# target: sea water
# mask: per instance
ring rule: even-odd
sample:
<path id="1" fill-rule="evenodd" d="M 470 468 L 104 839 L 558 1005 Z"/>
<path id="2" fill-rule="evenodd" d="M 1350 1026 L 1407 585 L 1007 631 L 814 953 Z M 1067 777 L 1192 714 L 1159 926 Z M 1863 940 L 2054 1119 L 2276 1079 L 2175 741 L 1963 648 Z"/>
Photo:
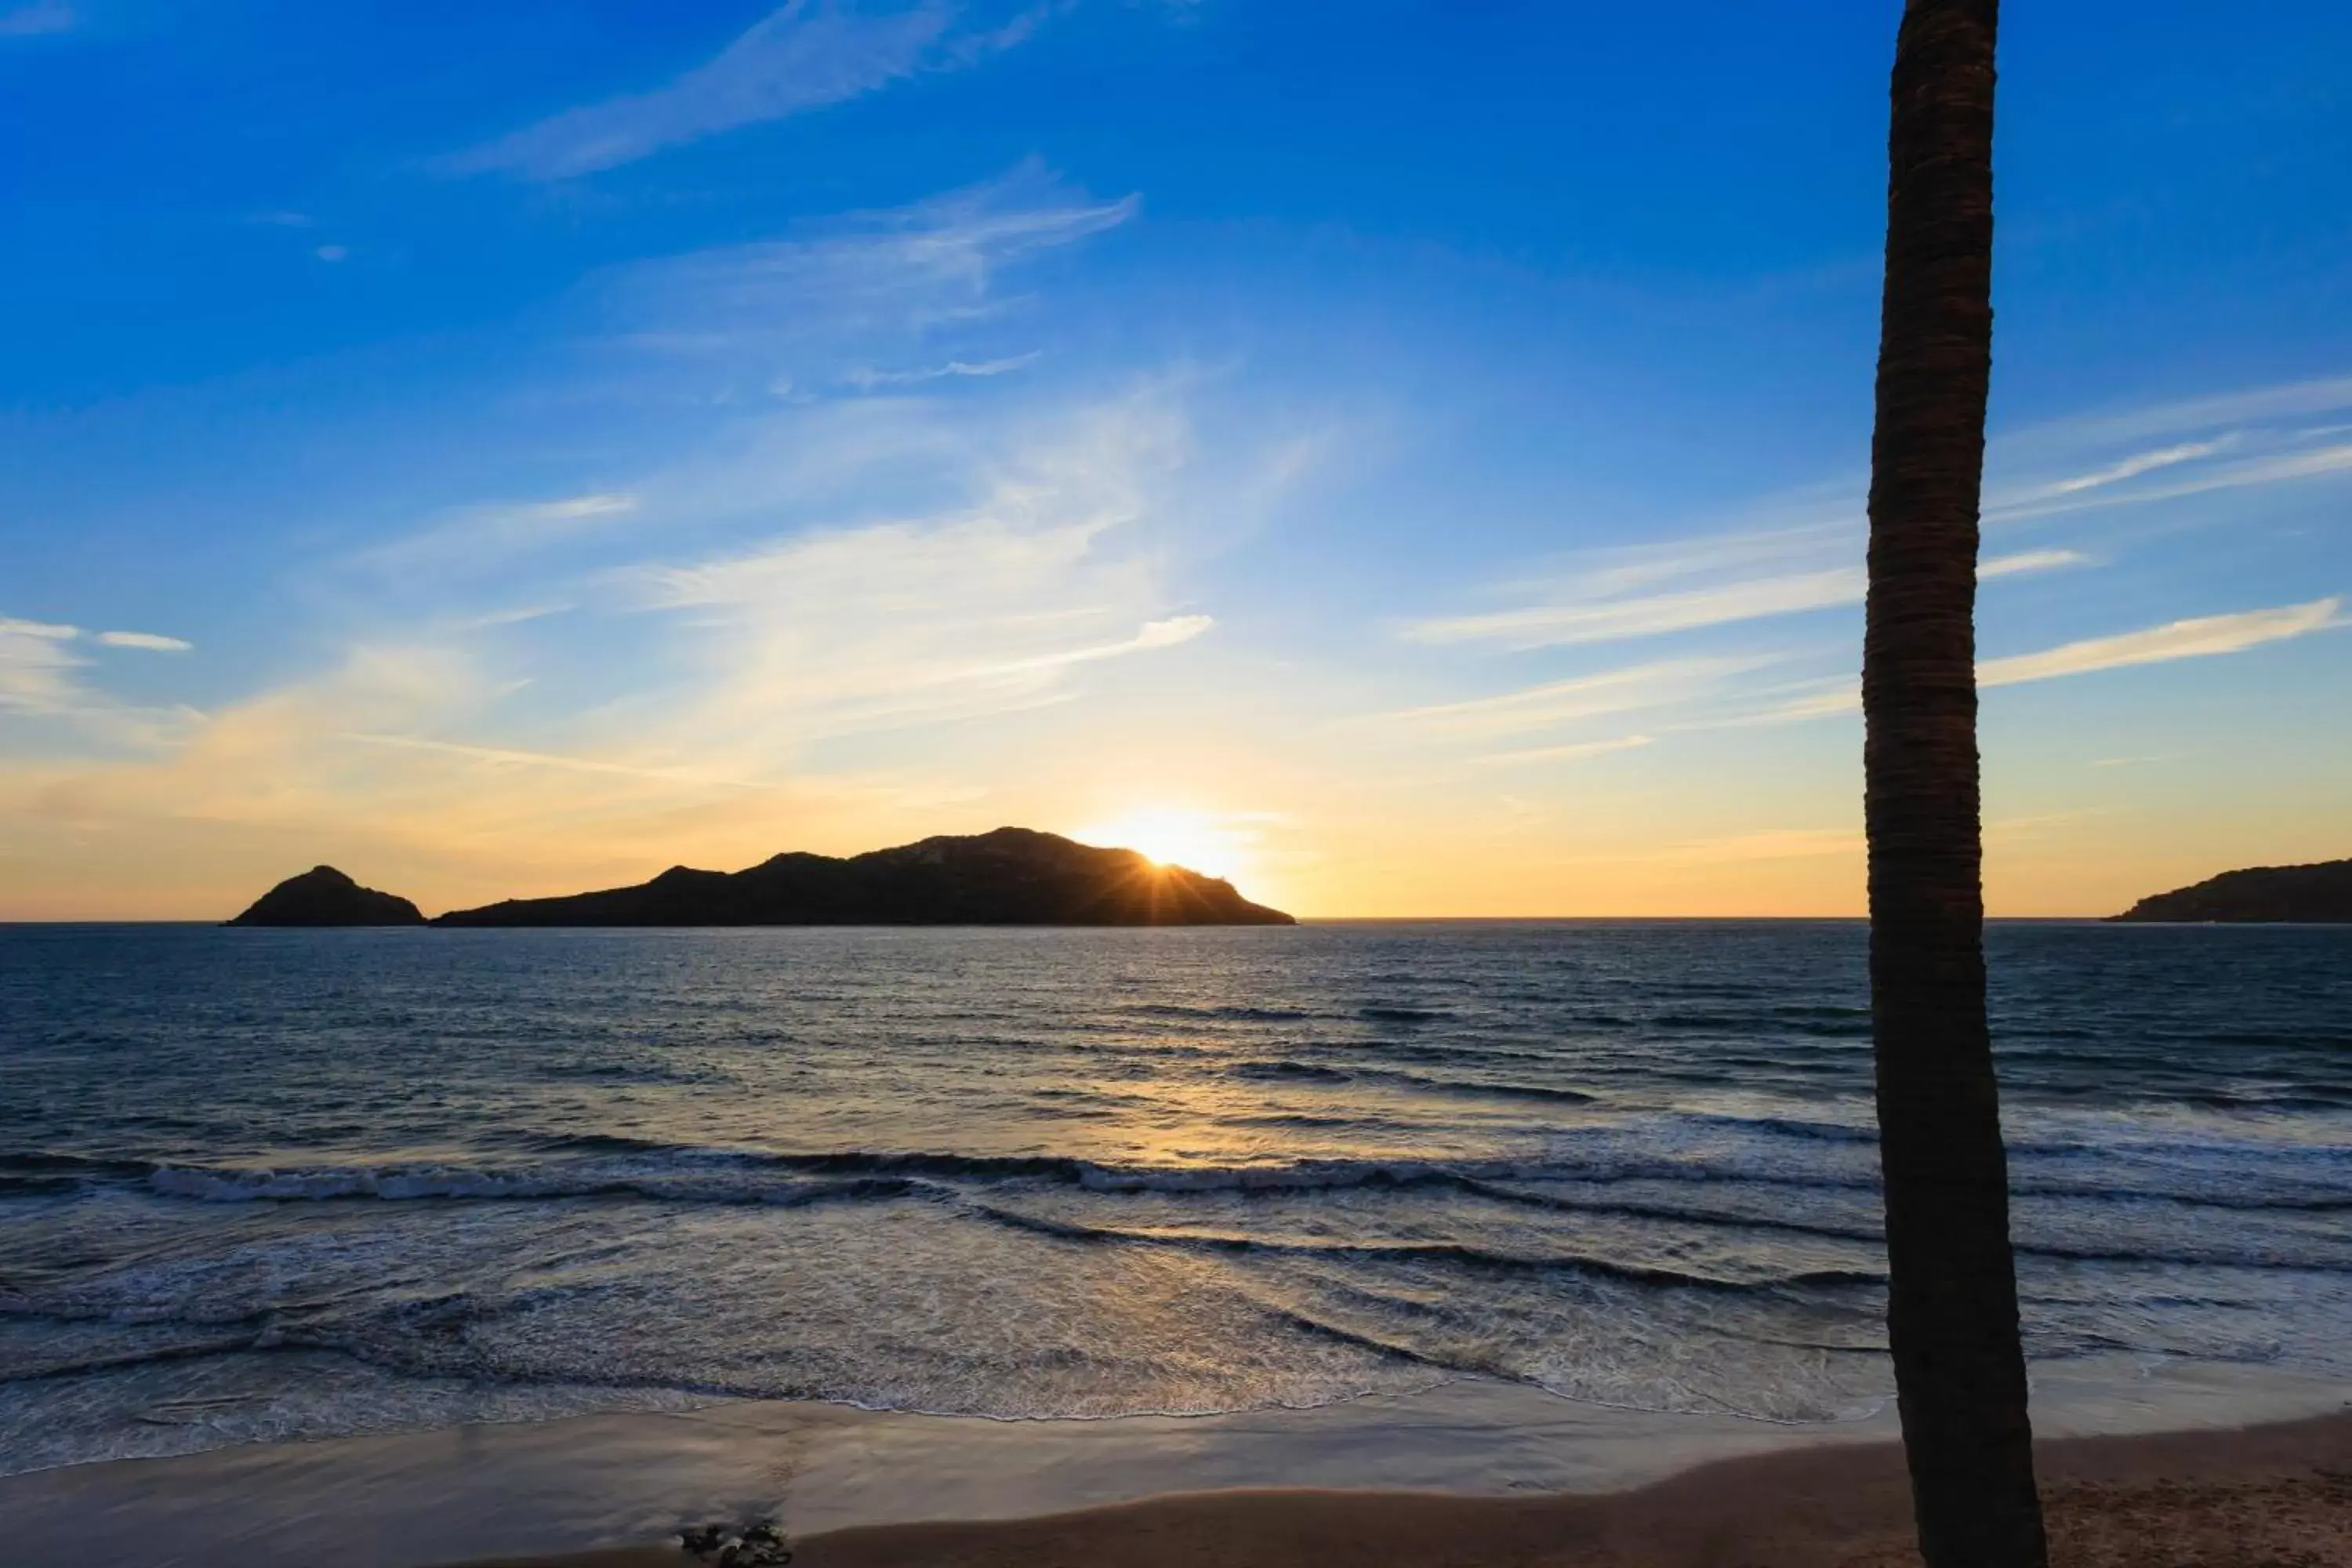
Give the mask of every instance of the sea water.
<path id="1" fill-rule="evenodd" d="M 1582 1402 L 1810 1424 L 1867 1415 L 1889 1397 L 1863 927 L 1851 922 L 1338 923 L 1245 930 L 251 931 L 187 926 L 0 927 L 0 1471 L 272 1439 L 772 1395 L 1003 1417 L 1092 1417 L 1315 1405 L 1468 1377 L 1509 1380 Z M 2252 1363 L 2322 1381 L 2352 1379 L 2352 930 L 2016 924 L 1988 933 L 2027 1342 L 2038 1363 Z"/>

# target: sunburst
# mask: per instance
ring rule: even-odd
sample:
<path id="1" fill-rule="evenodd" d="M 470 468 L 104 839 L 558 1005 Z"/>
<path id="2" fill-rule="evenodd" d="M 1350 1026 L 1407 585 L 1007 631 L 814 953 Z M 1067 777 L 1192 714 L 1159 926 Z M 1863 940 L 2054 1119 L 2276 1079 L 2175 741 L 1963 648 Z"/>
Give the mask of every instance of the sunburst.
<path id="1" fill-rule="evenodd" d="M 1159 865 L 1178 867 L 1213 877 L 1232 879 L 1245 868 L 1248 858 L 1248 838 L 1225 817 L 1197 811 L 1169 808 L 1137 809 L 1079 830 L 1075 837 L 1086 843 L 1135 849 Z"/>

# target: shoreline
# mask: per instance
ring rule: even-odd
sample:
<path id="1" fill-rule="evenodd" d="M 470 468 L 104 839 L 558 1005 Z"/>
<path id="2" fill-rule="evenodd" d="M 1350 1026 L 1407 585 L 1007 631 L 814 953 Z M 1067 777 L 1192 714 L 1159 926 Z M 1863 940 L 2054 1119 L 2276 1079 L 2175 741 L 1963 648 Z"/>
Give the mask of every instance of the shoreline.
<path id="1" fill-rule="evenodd" d="M 1277 1541 L 1359 1516 L 1361 1499 L 1390 1499 L 1371 1510 L 1399 1531 L 1500 1529 L 1532 1507 L 1559 1530 L 1597 1499 L 1625 1500 L 1724 1463 L 1828 1467 L 1823 1475 L 1895 1450 L 1892 1410 L 1841 1426 L 1784 1426 L 1726 1415 L 1667 1415 L 1578 1404 L 1524 1385 L 1467 1378 L 1415 1394 L 1378 1395 L 1310 1409 L 1033 1423 L 862 1411 L 847 1406 L 764 1401 L 225 1448 L 172 1458 L 101 1461 L 0 1478 L 0 1531 L 27 1563 L 104 1563 L 109 1568 L 284 1568 L 322 1561 L 404 1568 L 511 1560 L 586 1564 L 688 1563 L 670 1533 L 683 1523 L 775 1515 L 798 1540 L 870 1555 L 801 1558 L 808 1563 L 1060 1561 L 986 1555 L 1006 1541 L 1026 1552 L 1085 1539 L 1109 1560 L 1155 1561 L 1101 1544 L 1102 1530 L 1226 1531 L 1244 1528 Z M 2343 1385 L 2268 1369 L 2109 1359 L 2041 1366 L 2034 1385 L 2036 1428 L 2053 1444 L 2214 1444 L 2214 1434 L 2325 1427 L 2352 1468 L 2352 1420 Z M 1490 1554 L 1431 1561 L 1549 1561 Z"/>

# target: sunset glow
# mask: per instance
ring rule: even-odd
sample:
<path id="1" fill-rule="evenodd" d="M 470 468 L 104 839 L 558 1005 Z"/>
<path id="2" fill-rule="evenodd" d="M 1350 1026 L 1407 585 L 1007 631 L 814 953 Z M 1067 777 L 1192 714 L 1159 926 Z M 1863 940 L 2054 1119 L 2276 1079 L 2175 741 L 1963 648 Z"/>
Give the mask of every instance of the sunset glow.
<path id="1" fill-rule="evenodd" d="M 1174 809 L 1151 809 L 1139 811 L 1079 830 L 1072 836 L 1087 844 L 1136 849 L 1159 865 L 1179 867 L 1213 877 L 1234 879 L 1247 875 L 1247 838 L 1227 819 L 1202 812 Z"/>
<path id="2" fill-rule="evenodd" d="M 1013 825 L 1135 847 L 1309 917 L 1858 915 L 1864 908 L 1859 690 L 1888 38 L 1845 8 L 1716 7 L 1706 61 L 1643 8 L 934 3 L 583 7 L 559 59 L 533 7 L 472 7 L 462 47 L 409 7 L 282 7 L 328 38 L 284 98 L 270 24 L 230 38 L 168 6 L 0 2 L 0 63 L 15 122 L 43 128 L 0 212 L 0 300 L 17 304 L 0 368 L 0 920 L 225 919 L 289 872 L 326 861 L 435 912 L 812 852 L 837 856 Z M 1997 915 L 2101 915 L 2225 868 L 2344 856 L 2352 769 L 2352 338 L 2341 303 L 2347 132 L 2345 8 L 2287 6 L 2186 69 L 2168 28 L 2052 10 L 2020 112 L 2045 117 L 2005 149 L 2001 336 L 1987 451 L 1979 602 L 1988 898 Z M 1317 93 L 1301 99 L 1278 61 L 1316 62 Z"/>

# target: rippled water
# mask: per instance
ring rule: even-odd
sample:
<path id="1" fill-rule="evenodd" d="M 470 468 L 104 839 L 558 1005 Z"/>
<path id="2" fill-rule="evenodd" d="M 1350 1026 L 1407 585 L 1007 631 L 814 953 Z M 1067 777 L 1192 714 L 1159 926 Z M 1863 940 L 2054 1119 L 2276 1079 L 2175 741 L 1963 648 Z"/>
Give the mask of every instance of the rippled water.
<path id="1" fill-rule="evenodd" d="M 1318 1403 L 1474 1374 L 1523 1380 L 1580 1400 L 1809 1422 L 1870 1411 L 1886 1391 L 1861 927 L 1843 923 L 1556 922 L 1162 931 L 266 931 L 190 927 L 0 927 L 0 1470 L 262 1438 L 765 1394 L 1007 1416 L 1087 1416 Z M 2124 1352 L 2352 1374 L 2352 930 L 1998 925 L 1990 935 L 2031 1352 L 2042 1359 Z"/>

